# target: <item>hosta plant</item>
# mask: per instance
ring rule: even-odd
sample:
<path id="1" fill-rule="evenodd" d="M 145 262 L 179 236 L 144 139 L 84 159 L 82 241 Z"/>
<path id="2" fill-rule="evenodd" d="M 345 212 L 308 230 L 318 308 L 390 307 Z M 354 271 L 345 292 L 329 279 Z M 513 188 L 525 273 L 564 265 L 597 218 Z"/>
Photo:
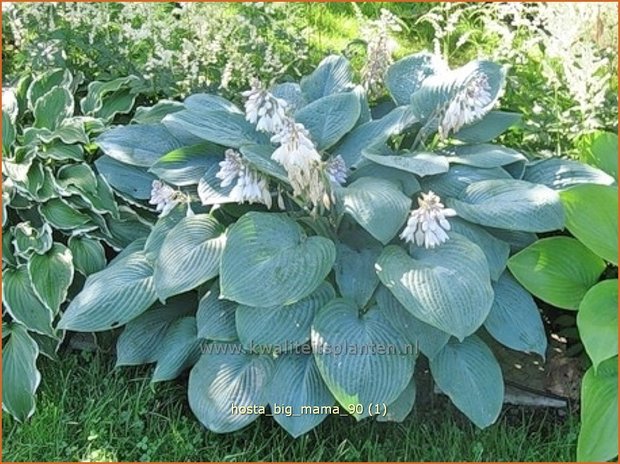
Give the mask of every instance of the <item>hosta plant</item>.
<path id="1" fill-rule="evenodd" d="M 560 184 L 550 185 L 558 190 L 566 212 L 566 227 L 573 237 L 552 237 L 539 240 L 509 259 L 508 267 L 520 283 L 539 298 L 555 306 L 577 312 L 577 325 L 582 343 L 592 363 L 581 382 L 581 411 L 582 425 L 577 448 L 577 459 L 581 461 L 607 461 L 618 456 L 618 282 L 617 278 L 618 240 L 617 134 L 601 133 L 592 139 L 589 150 L 584 150 L 584 157 L 592 164 L 600 167 L 612 175 L 601 185 L 584 183 L 580 185 Z M 537 167 L 533 166 L 526 168 L 526 174 L 538 179 Z"/>
<path id="2" fill-rule="evenodd" d="M 480 428 L 497 420 L 505 394 L 501 368 L 486 340 L 491 337 L 511 349 L 544 356 L 547 340 L 535 301 L 505 267 L 510 254 L 536 241 L 536 234 L 565 227 L 564 211 L 557 191 L 548 183 L 608 182 L 605 174 L 576 162 L 556 161 L 538 167 L 539 179 L 525 178 L 529 163 L 521 152 L 489 142 L 518 120 L 518 114 L 495 110 L 504 83 L 505 69 L 489 61 L 476 61 L 454 70 L 432 55 L 420 52 L 392 64 L 384 76 L 393 104 L 370 109 L 365 91 L 353 82 L 350 64 L 342 57 L 330 56 L 299 83 L 269 84 L 257 82 L 244 94 L 244 109 L 215 95 L 193 94 L 181 104 L 162 103 L 145 111 L 138 122 L 107 131 L 96 140 L 104 153 L 98 169 L 116 189 L 156 206 L 162 215 L 146 240 L 133 243 L 108 268 L 90 276 L 59 322 L 63 329 L 98 332 L 125 325 L 117 345 L 119 365 L 156 363 L 153 381 L 171 380 L 189 367 L 188 402 L 199 420 L 212 431 L 227 432 L 239 429 L 270 408 L 276 421 L 295 437 L 309 431 L 333 412 L 346 412 L 360 419 L 375 415 L 380 420 L 402 421 L 413 408 L 416 388 L 413 374 L 419 352 L 428 358 L 435 384 Z"/>
<path id="3" fill-rule="evenodd" d="M 89 165 L 97 149 L 91 144 L 91 137 L 103 131 L 116 114 L 128 112 L 132 108 L 135 98 L 132 78 L 90 83 L 81 101 L 74 96 L 81 82 L 80 76 L 73 76 L 68 70 L 56 69 L 33 78 L 25 78 L 12 90 L 3 95 L 2 150 L 2 209 L 3 389 L 2 407 L 20 421 L 27 419 L 35 410 L 35 393 L 41 376 L 35 367 L 39 353 L 53 358 L 64 333 L 54 325 L 67 300 L 80 289 L 85 277 L 103 269 L 107 262 L 103 243 L 118 250 L 150 230 L 149 225 L 128 206 L 118 202 L 108 182 Z"/>

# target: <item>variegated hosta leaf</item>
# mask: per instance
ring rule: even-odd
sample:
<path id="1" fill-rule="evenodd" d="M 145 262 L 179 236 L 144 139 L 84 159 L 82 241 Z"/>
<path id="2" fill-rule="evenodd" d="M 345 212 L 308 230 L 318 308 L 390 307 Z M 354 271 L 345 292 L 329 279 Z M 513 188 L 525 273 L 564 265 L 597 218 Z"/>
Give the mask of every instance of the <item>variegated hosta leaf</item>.
<path id="1" fill-rule="evenodd" d="M 311 354 L 293 353 L 288 353 L 277 357 L 275 371 L 272 379 L 267 388 L 266 397 L 270 405 L 274 419 L 291 435 L 296 438 L 311 430 L 322 422 L 329 414 L 324 411 L 329 411 L 336 401 L 325 384 L 318 369 L 314 358 Z M 290 407 L 290 414 L 280 412 L 276 413 L 278 407 Z"/>
<path id="2" fill-rule="evenodd" d="M 231 432 L 242 428 L 255 420 L 258 416 L 254 411 L 267 405 L 266 388 L 272 377 L 274 370 L 274 359 L 269 355 L 259 355 L 244 353 L 240 345 L 215 343 L 204 347 L 204 353 L 191 371 L 189 378 L 188 395 L 190 408 L 203 425 L 213 432 L 220 433 Z M 234 410 L 233 406 L 239 409 Z"/>
<path id="3" fill-rule="evenodd" d="M 431 75 L 443 72 L 447 70 L 448 66 L 440 56 L 425 52 L 422 52 L 407 56 L 392 64 L 388 69 L 385 76 L 385 84 L 397 105 L 406 105 L 410 103 L 411 97 L 420 87 L 425 79 Z"/>
<path id="4" fill-rule="evenodd" d="M 350 300 L 336 299 L 321 308 L 312 325 L 312 348 L 317 365 L 326 384 L 339 403 L 358 420 L 369 416 L 368 404 L 389 404 L 396 400 L 406 387 L 413 374 L 415 359 L 415 348 L 396 332 L 381 310 L 375 306 L 361 316 L 357 307 Z M 361 412 L 356 405 L 364 405 Z"/>
<path id="5" fill-rule="evenodd" d="M 65 246 L 59 243 L 54 243 L 50 250 L 43 254 L 33 254 L 28 261 L 28 271 L 33 289 L 41 301 L 55 314 L 59 312 L 61 304 L 65 301 L 69 287 L 73 281 L 74 269 L 72 252 Z"/>
<path id="6" fill-rule="evenodd" d="M 142 252 L 137 252 L 109 266 L 105 269 L 88 277 L 82 290 L 71 302 L 58 324 L 58 328 L 80 331 L 102 331 L 111 329 L 125 324 L 147 310 L 155 301 L 157 297 L 153 281 L 153 269 Z"/>
<path id="7" fill-rule="evenodd" d="M 317 236 L 307 237 L 299 225 L 285 215 L 251 212 L 243 216 L 229 229 L 227 243 L 222 256 L 220 273 L 221 297 L 249 306 L 266 307 L 291 304 L 300 300 L 314 291 L 329 273 L 334 263 L 336 253 L 334 243 L 326 238 Z"/>
<path id="8" fill-rule="evenodd" d="M 363 152 L 364 157 L 375 163 L 385 166 L 390 167 L 412 173 L 422 177 L 444 173 L 448 171 L 449 167 L 448 158 L 431 153 L 406 153 L 395 156 L 376 155 L 365 152 Z"/>
<path id="9" fill-rule="evenodd" d="M 168 183 L 179 186 L 196 185 L 200 180 L 206 169 L 212 165 L 211 156 L 222 156 L 224 152 L 223 148 L 217 145 L 208 142 L 177 149 L 168 153 L 155 162 L 149 170 L 162 180 Z"/>
<path id="10" fill-rule="evenodd" d="M 453 339 L 435 357 L 430 360 L 431 373 L 437 385 L 452 401 L 475 425 L 481 428 L 487 427 L 495 422 L 499 416 L 504 398 L 504 384 L 501 369 L 491 350 L 477 336 L 471 336 L 460 342 Z"/>
<path id="11" fill-rule="evenodd" d="M 381 247 L 370 244 L 367 246 L 359 249 L 340 242 L 337 246 L 337 256 L 335 266 L 335 277 L 341 296 L 352 299 L 360 307 L 364 307 L 368 302 L 372 296 L 379 282 L 374 267 L 376 261 L 381 252 Z"/>
<path id="12" fill-rule="evenodd" d="M 39 205 L 39 212 L 44 219 L 55 228 L 58 229 L 76 232 L 79 231 L 84 232 L 96 229 L 97 225 L 92 222 L 89 216 L 69 205 L 65 200 L 59 199 L 51 199 L 50 201 Z"/>
<path id="13" fill-rule="evenodd" d="M 165 334 L 160 350 L 157 356 L 157 364 L 153 373 L 152 382 L 156 382 L 172 380 L 179 376 L 188 367 L 193 366 L 200 356 L 200 342 L 196 335 L 196 321 L 194 317 L 189 316 L 178 319 L 171 323 Z"/>
<path id="14" fill-rule="evenodd" d="M 25 257 L 33 252 L 41 254 L 47 252 L 53 245 L 52 230 L 48 223 L 38 228 L 33 227 L 29 222 L 21 222 L 16 225 L 13 230 L 14 239 L 12 243 L 15 249 L 15 254 Z"/>
<path id="15" fill-rule="evenodd" d="M 44 95 L 50 91 L 55 87 L 61 87 L 71 91 L 76 89 L 74 87 L 80 83 L 77 79 L 74 79 L 71 73 L 68 69 L 64 69 L 56 68 L 40 74 L 34 77 L 28 87 L 26 93 L 26 99 L 28 104 L 28 108 L 32 111 L 34 110 L 36 102 Z"/>
<path id="16" fill-rule="evenodd" d="M 76 270 L 85 276 L 101 271 L 105 267 L 106 263 L 105 250 L 99 241 L 86 237 L 71 236 L 68 241 L 68 246 L 73 256 L 73 264 Z"/>
<path id="17" fill-rule="evenodd" d="M 346 91 L 353 87 L 352 79 L 353 73 L 350 63 L 343 56 L 331 55 L 322 60 L 313 72 L 309 75 L 302 78 L 300 83 L 300 87 L 306 100 L 310 102 L 314 101 L 322 97 Z"/>
<path id="18" fill-rule="evenodd" d="M 310 340 L 310 329 L 315 316 L 322 307 L 335 297 L 335 291 L 329 283 L 323 282 L 313 293 L 297 302 L 287 306 L 277 306 L 266 308 L 262 308 L 239 305 L 236 310 L 235 320 L 238 337 L 245 349 L 261 352 L 268 350 L 278 353 L 292 350 Z"/>
<path id="19" fill-rule="evenodd" d="M 155 267 L 154 278 L 157 294 L 161 300 L 165 301 L 168 297 L 194 289 L 199 285 L 216 276 L 219 272 L 220 260 L 226 241 L 223 227 L 213 218 L 209 215 L 197 215 L 184 218 L 168 233 L 161 246 Z"/>
<path id="20" fill-rule="evenodd" d="M 140 106 L 136 108 L 132 119 L 132 123 L 139 124 L 152 124 L 161 122 L 164 116 L 181 110 L 185 107 L 183 103 L 171 100 L 160 100 L 155 105 L 148 107 Z"/>
<path id="21" fill-rule="evenodd" d="M 555 190 L 563 190 L 581 184 L 591 184 L 612 185 L 615 181 L 615 179 L 603 171 L 579 162 L 554 157 L 540 161 L 533 162 L 526 167 L 525 173 L 523 179 L 533 183 L 545 185 Z"/>
<path id="22" fill-rule="evenodd" d="M 73 95 L 66 88 L 56 87 L 51 90 L 39 98 L 35 103 L 33 112 L 34 118 L 34 127 L 41 128 L 46 128 L 53 131 L 67 118 L 73 115 L 74 109 L 74 102 Z"/>
<path id="23" fill-rule="evenodd" d="M 471 184 L 459 195 L 458 199 L 446 199 L 447 205 L 455 209 L 460 217 L 474 223 L 486 226 L 530 232 L 545 232 L 564 228 L 564 211 L 558 193 L 545 186 L 518 180 L 487 180 Z"/>
<path id="24" fill-rule="evenodd" d="M 217 279 L 211 286 L 209 291 L 201 298 L 196 316 L 196 321 L 198 329 L 198 337 L 210 340 L 221 341 L 233 341 L 237 340 L 237 333 L 235 325 L 235 314 L 238 304 L 220 298 L 219 283 Z"/>
<path id="25" fill-rule="evenodd" d="M 132 89 L 140 84 L 140 79 L 135 76 L 132 75 L 108 81 L 94 81 L 88 84 L 87 95 L 80 101 L 81 113 L 105 120 L 111 120 L 116 114 L 129 112 L 134 104 L 137 92 Z"/>
<path id="26" fill-rule="evenodd" d="M 419 319 L 462 340 L 476 331 L 482 324 L 490 311 L 493 300 L 493 292 L 490 282 L 490 275 L 485 255 L 479 247 L 459 234 L 450 233 L 450 240 L 435 249 L 413 248 L 411 257 L 399 246 L 390 246 L 385 248 L 377 263 L 377 272 L 381 281 L 412 314 Z"/>

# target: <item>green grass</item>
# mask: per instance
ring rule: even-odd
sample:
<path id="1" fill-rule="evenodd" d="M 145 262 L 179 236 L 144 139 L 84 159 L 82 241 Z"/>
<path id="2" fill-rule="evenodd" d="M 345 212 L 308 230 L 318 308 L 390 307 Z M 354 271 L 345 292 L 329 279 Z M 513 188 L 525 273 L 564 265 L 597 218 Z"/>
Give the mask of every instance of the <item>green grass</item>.
<path id="1" fill-rule="evenodd" d="M 73 461 L 77 460 L 124 461 L 300 461 L 481 461 L 567 461 L 574 460 L 578 421 L 572 416 L 561 419 L 553 413 L 511 408 L 505 409 L 497 425 L 479 431 L 443 400 L 435 400 L 422 411 L 414 411 L 403 424 L 384 424 L 366 420 L 359 423 L 347 417 L 330 418 L 312 432 L 296 440 L 292 439 L 269 418 L 262 418 L 241 431 L 226 435 L 217 435 L 202 428 L 189 410 L 186 399 L 186 381 L 170 382 L 150 387 L 147 367 L 115 370 L 110 355 L 73 353 L 62 355 L 62 363 L 42 362 L 43 381 L 39 391 L 37 411 L 28 423 L 22 425 L 3 414 L 3 461 Z"/>

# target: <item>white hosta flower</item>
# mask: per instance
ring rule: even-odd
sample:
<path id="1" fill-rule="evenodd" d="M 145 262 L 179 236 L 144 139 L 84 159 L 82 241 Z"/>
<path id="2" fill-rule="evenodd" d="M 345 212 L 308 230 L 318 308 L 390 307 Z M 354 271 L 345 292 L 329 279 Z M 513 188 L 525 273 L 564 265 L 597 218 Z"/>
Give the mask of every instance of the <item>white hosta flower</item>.
<path id="1" fill-rule="evenodd" d="M 486 115 L 494 103 L 494 98 L 491 92 L 491 88 L 487 76 L 481 73 L 477 73 L 466 85 L 465 89 L 455 96 L 444 111 L 439 124 L 439 134 L 442 138 L 446 138 L 451 132 L 456 133 L 464 126 L 472 123 L 480 119 Z"/>
<path id="2" fill-rule="evenodd" d="M 220 169 L 216 175 L 217 178 L 221 180 L 220 187 L 226 187 L 232 184 L 244 169 L 243 161 L 240 154 L 234 150 L 228 148 L 225 152 L 225 160 L 219 163 Z"/>
<path id="3" fill-rule="evenodd" d="M 335 184 L 342 185 L 346 182 L 348 172 L 346 164 L 344 160 L 341 155 L 336 155 L 338 156 L 334 157 L 327 162 L 326 170 L 328 177 L 331 182 Z"/>
<path id="4" fill-rule="evenodd" d="M 269 92 L 263 88 L 257 80 L 252 80 L 252 89 L 241 93 L 247 99 L 245 104 L 246 118 L 250 123 L 255 124 L 258 131 L 273 133 L 277 133 L 284 127 L 285 123 L 288 118 L 286 114 L 287 105 L 285 101 L 274 96 Z"/>
<path id="5" fill-rule="evenodd" d="M 313 162 L 321 162 L 321 157 L 313 143 L 310 139 L 307 131 L 302 124 L 289 120 L 279 133 L 272 137 L 271 142 L 281 144 L 273 153 L 271 157 L 287 169 L 295 167 L 301 169 L 307 169 L 311 166 Z"/>
<path id="6" fill-rule="evenodd" d="M 419 208 L 412 211 L 405 228 L 399 237 L 407 242 L 414 242 L 418 246 L 423 246 L 426 248 L 432 248 L 443 243 L 449 239 L 449 237 L 446 232 L 450 230 L 451 226 L 446 218 L 456 216 L 456 211 L 450 208 L 445 208 L 441 201 L 440 197 L 430 191 L 426 194 L 422 193 L 418 200 Z"/>
<path id="7" fill-rule="evenodd" d="M 250 203 L 263 203 L 270 209 L 272 205 L 272 200 L 267 178 L 256 171 L 246 166 L 239 174 L 237 182 L 229 194 L 229 197 L 240 203 L 246 202 Z"/>
<path id="8" fill-rule="evenodd" d="M 151 196 L 149 203 L 156 206 L 156 211 L 159 211 L 161 217 L 165 216 L 178 204 L 182 202 L 189 202 L 189 198 L 183 193 L 174 189 L 168 185 L 158 180 L 154 180 L 152 184 Z"/>

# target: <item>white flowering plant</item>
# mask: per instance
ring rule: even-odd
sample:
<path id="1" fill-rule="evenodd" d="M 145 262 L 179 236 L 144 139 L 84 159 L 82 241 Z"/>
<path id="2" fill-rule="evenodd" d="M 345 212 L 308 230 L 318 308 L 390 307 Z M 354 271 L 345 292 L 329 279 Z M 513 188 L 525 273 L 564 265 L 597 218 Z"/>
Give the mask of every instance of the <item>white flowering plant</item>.
<path id="1" fill-rule="evenodd" d="M 434 54 L 417 53 L 391 64 L 383 78 L 392 99 L 391 107 L 369 108 L 366 89 L 354 83 L 350 65 L 342 56 L 330 56 L 300 82 L 269 85 L 256 81 L 244 95 L 244 108 L 211 93 L 190 95 L 183 103 L 165 101 L 141 110 L 136 121 L 104 132 L 96 141 L 104 154 L 97 162 L 98 171 L 117 191 L 145 207 L 154 207 L 161 215 L 148 238 L 135 241 L 107 268 L 89 277 L 82 292 L 75 297 L 59 322 L 63 330 L 102 331 L 124 326 L 117 345 L 118 366 L 155 363 L 153 382 L 171 380 L 190 368 L 188 391 L 190 407 L 201 422 L 213 432 L 230 432 L 241 428 L 269 409 L 277 422 L 295 437 L 310 431 L 331 413 L 346 412 L 360 419 L 376 415 L 378 420 L 402 421 L 413 409 L 416 387 L 413 372 L 421 352 L 428 360 L 433 380 L 455 405 L 480 428 L 497 421 L 505 394 L 501 368 L 488 343 L 492 339 L 510 349 L 545 356 L 548 342 L 535 300 L 505 269 L 509 255 L 535 241 L 538 234 L 564 228 L 564 210 L 557 190 L 577 183 L 612 183 L 606 173 L 576 162 L 555 159 L 532 163 L 519 151 L 489 142 L 520 119 L 516 114 L 496 109 L 504 85 L 505 69 L 489 61 L 476 61 L 454 70 Z"/>

